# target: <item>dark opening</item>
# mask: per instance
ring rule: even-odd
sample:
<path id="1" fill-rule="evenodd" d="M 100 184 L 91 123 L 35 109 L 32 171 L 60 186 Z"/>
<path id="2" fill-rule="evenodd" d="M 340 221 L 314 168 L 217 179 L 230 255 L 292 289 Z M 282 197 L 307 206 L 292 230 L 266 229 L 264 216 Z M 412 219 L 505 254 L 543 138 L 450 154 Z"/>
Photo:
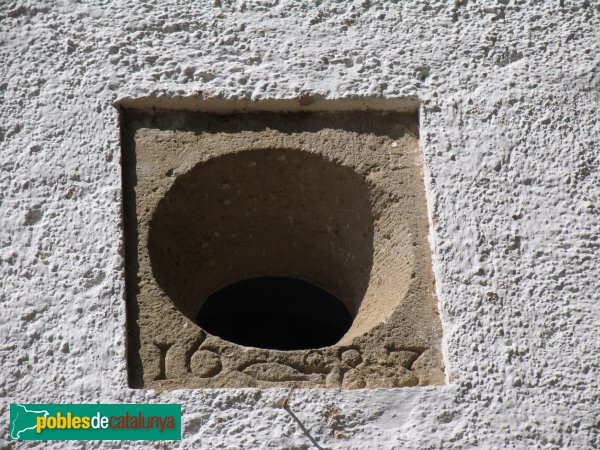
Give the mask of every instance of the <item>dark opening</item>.
<path id="1" fill-rule="evenodd" d="M 237 344 L 268 349 L 287 350 L 295 350 L 324 347 L 337 343 L 352 325 L 352 318 L 344 304 L 334 296 L 324 290 L 305 281 L 288 277 L 260 277 L 237 282 L 222 289 L 211 295 L 197 314 L 196 323 L 210 333 Z"/>

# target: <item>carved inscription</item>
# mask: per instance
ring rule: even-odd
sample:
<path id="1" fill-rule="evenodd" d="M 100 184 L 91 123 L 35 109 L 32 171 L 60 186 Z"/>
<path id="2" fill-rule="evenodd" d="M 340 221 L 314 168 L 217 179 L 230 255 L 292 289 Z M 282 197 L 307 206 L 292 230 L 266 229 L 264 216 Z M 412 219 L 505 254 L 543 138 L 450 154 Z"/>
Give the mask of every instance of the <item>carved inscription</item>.
<path id="1" fill-rule="evenodd" d="M 201 341 L 154 344 L 158 352 L 158 372 L 153 381 L 177 382 L 190 377 L 204 379 L 202 383 L 219 386 L 224 380 L 241 379 L 254 384 L 278 385 L 282 383 L 297 386 L 340 387 L 346 389 L 357 389 L 375 387 L 406 387 L 440 382 L 440 378 L 431 378 L 432 376 L 443 377 L 443 372 L 434 373 L 431 366 L 435 359 L 430 348 L 401 348 L 389 350 L 384 353 L 369 353 L 364 355 L 359 348 L 326 349 L 298 352 L 297 358 L 257 349 L 246 349 L 247 358 L 239 360 L 228 346 L 221 355 L 209 344 L 216 338 L 210 337 L 205 341 L 209 345 L 203 346 Z M 228 368 L 227 374 L 222 373 L 224 366 Z"/>

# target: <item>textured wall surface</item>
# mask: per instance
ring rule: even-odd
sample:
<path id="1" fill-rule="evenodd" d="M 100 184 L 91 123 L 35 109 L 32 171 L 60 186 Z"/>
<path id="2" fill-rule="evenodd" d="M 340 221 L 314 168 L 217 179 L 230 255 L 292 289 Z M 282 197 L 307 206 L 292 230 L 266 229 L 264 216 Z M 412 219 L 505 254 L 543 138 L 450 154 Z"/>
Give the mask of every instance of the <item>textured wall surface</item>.
<path id="1" fill-rule="evenodd" d="M 272 406 L 283 390 L 179 390 L 164 394 L 128 388 L 125 360 L 119 114 L 113 102 L 141 97 L 172 96 L 235 99 L 291 99 L 308 92 L 330 98 L 419 96 L 421 107 L 421 139 L 432 227 L 430 236 L 443 326 L 449 385 L 442 387 L 365 391 L 301 390 L 292 396 L 290 407 L 324 448 L 596 448 L 600 446 L 599 330 L 600 262 L 600 153 L 600 5 L 597 1 L 400 2 L 270 1 L 252 2 L 217 0 L 209 2 L 96 2 L 87 5 L 67 2 L 2 2 L 0 9 L 0 146 L 0 447 L 7 448 L 9 402 L 182 402 L 185 439 L 179 443 L 145 442 L 144 448 L 309 448 L 309 439 L 285 411 Z M 136 443 L 104 442 L 103 448 L 134 448 Z M 64 448 L 59 441 L 43 448 Z"/>

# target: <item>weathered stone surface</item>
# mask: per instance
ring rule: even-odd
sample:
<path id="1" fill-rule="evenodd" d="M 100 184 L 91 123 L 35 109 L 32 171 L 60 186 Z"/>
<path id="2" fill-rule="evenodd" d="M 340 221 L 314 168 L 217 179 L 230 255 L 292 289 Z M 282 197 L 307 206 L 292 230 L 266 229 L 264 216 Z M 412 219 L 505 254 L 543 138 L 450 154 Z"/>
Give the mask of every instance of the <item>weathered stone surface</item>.
<path id="1" fill-rule="evenodd" d="M 200 350 L 195 352 L 191 359 L 190 370 L 193 375 L 204 378 L 207 377 L 213 377 L 221 371 L 222 365 L 218 354 L 214 352 L 206 350 Z"/>
<path id="2" fill-rule="evenodd" d="M 441 325 L 437 314 L 427 236 L 428 230 L 416 117 L 405 114 L 364 112 L 292 114 L 245 114 L 222 116 L 199 113 L 127 111 L 124 138 L 129 289 L 130 370 L 134 385 L 162 389 L 180 387 L 249 386 L 272 386 L 337 387 L 352 388 L 409 386 L 405 372 L 422 384 L 443 384 L 443 367 L 440 350 Z M 245 279 L 282 273 L 319 284 L 341 300 L 354 320 L 337 344 L 315 349 L 281 351 L 242 346 L 210 334 L 195 324 L 196 315 L 209 295 L 222 286 Z M 427 349 L 436 350 L 415 369 L 410 366 Z M 399 381 L 396 369 L 404 371 Z"/>

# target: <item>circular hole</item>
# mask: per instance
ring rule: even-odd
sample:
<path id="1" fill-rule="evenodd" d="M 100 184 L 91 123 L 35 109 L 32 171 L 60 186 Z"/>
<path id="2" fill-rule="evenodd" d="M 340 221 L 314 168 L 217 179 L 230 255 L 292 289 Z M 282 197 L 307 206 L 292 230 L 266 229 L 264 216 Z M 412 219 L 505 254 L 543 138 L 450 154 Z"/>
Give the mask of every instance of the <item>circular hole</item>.
<path id="1" fill-rule="evenodd" d="M 281 350 L 297 350 L 329 346 L 337 343 L 352 325 L 352 317 L 343 303 L 333 295 L 322 289 L 305 281 L 289 277 L 259 277 L 234 283 L 210 295 L 200 310 L 196 318 L 196 323 L 210 333 L 240 345 Z"/>
<path id="2" fill-rule="evenodd" d="M 199 164 L 175 179 L 172 186 L 158 203 L 149 224 L 148 249 L 154 279 L 179 311 L 211 333 L 236 343 L 267 348 L 320 347 L 351 338 L 359 308 L 369 313 L 373 308 L 361 308 L 372 274 L 374 223 L 371 210 L 370 191 L 365 180 L 350 167 L 328 160 L 322 155 L 291 149 L 264 149 L 225 154 Z M 273 327 L 268 340 L 266 317 L 257 317 L 260 310 L 283 321 L 285 313 L 300 316 L 308 321 L 320 320 L 327 329 L 307 331 L 308 325 L 298 325 L 295 338 L 283 338 Z M 208 311 L 226 311 L 242 322 L 241 312 L 255 315 L 256 319 L 243 324 L 244 339 L 238 339 L 235 333 L 219 333 L 203 318 Z M 253 294 L 242 301 L 240 296 L 249 285 L 256 292 L 267 288 L 273 291 L 268 302 Z M 322 289 L 330 294 L 326 301 Z M 254 338 L 248 335 L 254 327 Z"/>

